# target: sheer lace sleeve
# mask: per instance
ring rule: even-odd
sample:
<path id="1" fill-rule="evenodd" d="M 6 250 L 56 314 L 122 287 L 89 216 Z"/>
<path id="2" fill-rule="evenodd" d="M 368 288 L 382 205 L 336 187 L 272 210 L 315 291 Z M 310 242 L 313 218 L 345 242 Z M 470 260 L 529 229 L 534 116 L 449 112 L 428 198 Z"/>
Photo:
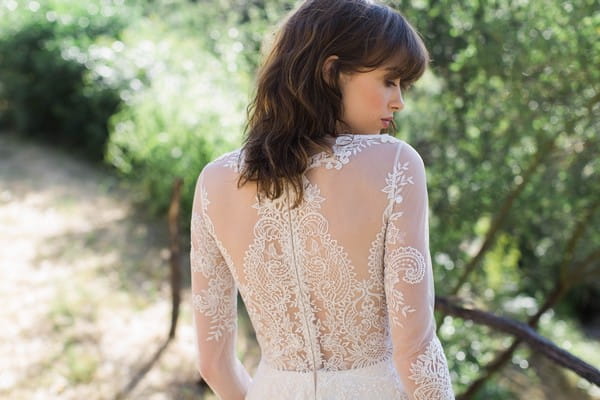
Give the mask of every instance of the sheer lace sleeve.
<path id="1" fill-rule="evenodd" d="M 191 229 L 191 280 L 193 315 L 198 355 L 197 366 L 202 376 L 216 393 L 223 399 L 243 398 L 250 377 L 235 355 L 236 322 L 237 314 L 237 292 L 232 275 L 218 245 L 213 226 L 207 212 L 209 203 L 207 190 L 204 184 L 204 170 L 197 181 L 192 212 Z"/>
<path id="2" fill-rule="evenodd" d="M 424 164 L 420 156 L 414 148 L 405 143 L 398 150 L 392 172 L 387 175 L 385 191 L 388 195 L 388 224 L 386 229 L 384 266 L 385 290 L 393 344 L 394 362 L 409 398 L 419 400 L 446 400 L 454 398 L 447 362 L 440 342 L 435 332 L 434 305 L 434 282 L 429 250 L 428 225 L 428 199 Z"/>

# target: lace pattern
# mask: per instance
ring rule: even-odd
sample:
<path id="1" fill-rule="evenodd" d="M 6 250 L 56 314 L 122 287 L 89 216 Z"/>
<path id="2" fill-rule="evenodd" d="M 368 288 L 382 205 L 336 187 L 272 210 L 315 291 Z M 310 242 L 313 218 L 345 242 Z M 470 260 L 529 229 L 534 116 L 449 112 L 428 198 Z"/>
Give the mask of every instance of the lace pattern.
<path id="1" fill-rule="evenodd" d="M 198 193 L 200 206 L 192 213 L 192 297 L 199 342 L 226 343 L 235 336 L 236 294 L 239 288 L 256 333 L 263 357 L 247 400 L 268 398 L 289 399 L 409 399 L 448 400 L 454 398 L 446 361 L 441 344 L 432 329 L 433 305 L 432 271 L 428 249 L 425 180 L 418 156 L 414 156 L 407 144 L 387 135 L 353 135 L 337 137 L 331 153 L 323 152 L 310 157 L 309 169 L 321 168 L 341 172 L 360 153 L 378 146 L 393 146 L 396 157 L 389 170 L 380 176 L 382 204 L 378 217 L 381 223 L 368 243 L 366 266 L 357 265 L 351 255 L 352 251 L 337 241 L 324 207 L 328 199 L 317 185 L 303 176 L 305 198 L 299 207 L 291 209 L 287 198 L 254 200 L 247 208 L 257 215 L 251 230 L 251 239 L 243 253 L 236 255 L 239 265 L 234 264 L 226 246 L 217 237 L 208 207 L 210 194 L 200 180 Z M 212 163 L 219 171 L 227 170 L 238 173 L 243 162 L 243 152 L 236 150 L 220 157 Z M 407 325 L 413 333 L 422 325 L 423 339 L 405 336 Z M 398 360 L 392 361 L 392 354 L 405 354 L 406 359 Z M 428 343 L 422 348 L 412 348 L 409 343 Z M 212 351 L 210 347 L 204 347 L 199 353 Z M 393 352 L 395 345 L 404 351 Z"/>
<path id="2" fill-rule="evenodd" d="M 247 301 L 247 310 L 258 327 L 257 332 L 266 359 L 278 368 L 306 371 L 321 367 L 330 371 L 359 367 L 373 364 L 390 354 L 383 314 L 377 312 L 384 304 L 382 291 L 378 291 L 375 276 L 367 281 L 359 281 L 346 251 L 333 239 L 328 231 L 328 222 L 319 210 L 324 199 L 317 187 L 305 180 L 305 203 L 291 214 L 291 224 L 288 219 L 287 204 L 282 198 L 253 204 L 260 216 L 254 228 L 255 238 L 244 259 L 244 280 L 261 284 L 239 288 Z M 312 353 L 305 349 L 307 339 L 320 337 L 319 343 L 313 342 L 312 347 L 321 349 L 313 361 Z M 288 313 L 289 309 L 302 310 L 302 315 Z M 313 268 L 299 269 L 294 265 L 311 265 Z M 319 320 L 313 319 L 316 314 L 325 316 Z M 341 308 L 345 309 L 344 313 L 335 312 Z M 380 241 L 375 240 L 375 245 L 381 245 Z M 323 353 L 334 356 L 323 357 Z"/>
<path id="3" fill-rule="evenodd" d="M 206 213 L 209 202 L 206 190 L 201 186 L 202 206 L 201 212 L 192 212 L 191 228 L 194 233 L 194 238 L 191 242 L 191 273 L 196 274 L 201 274 L 206 285 L 205 287 L 192 293 L 192 305 L 194 310 L 210 320 L 209 333 L 205 339 L 209 341 L 218 340 L 226 333 L 233 331 L 236 326 L 237 310 L 235 306 L 237 293 L 234 281 L 230 273 L 226 260 L 223 256 L 220 247 L 214 237 L 214 228 Z"/>
<path id="4" fill-rule="evenodd" d="M 410 365 L 410 370 L 411 374 L 409 378 L 414 381 L 417 387 L 414 393 L 415 400 L 425 400 L 436 399 L 449 400 L 454 399 L 450 377 L 446 366 L 447 362 L 440 341 L 435 335 L 428 345 L 424 353 L 418 356 L 416 361 Z"/>

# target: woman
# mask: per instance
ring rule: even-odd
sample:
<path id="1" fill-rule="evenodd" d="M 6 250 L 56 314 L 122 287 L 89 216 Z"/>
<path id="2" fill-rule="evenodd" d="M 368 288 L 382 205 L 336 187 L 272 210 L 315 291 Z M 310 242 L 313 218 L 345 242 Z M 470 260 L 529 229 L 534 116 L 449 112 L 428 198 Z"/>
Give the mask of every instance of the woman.
<path id="1" fill-rule="evenodd" d="M 428 245 L 428 206 L 425 169 L 421 158 L 412 146 L 383 132 L 393 129 L 393 113 L 403 110 L 402 90 L 420 78 L 428 63 L 428 53 L 417 33 L 401 15 L 386 6 L 365 0 L 311 0 L 302 2 L 286 19 L 259 74 L 255 99 L 250 108 L 245 146 L 208 164 L 198 176 L 192 220 L 192 292 L 200 374 L 221 399 L 454 399 L 444 351 L 435 333 L 433 276 Z M 253 380 L 235 355 L 236 301 L 238 289 L 248 311 L 263 355 Z"/>

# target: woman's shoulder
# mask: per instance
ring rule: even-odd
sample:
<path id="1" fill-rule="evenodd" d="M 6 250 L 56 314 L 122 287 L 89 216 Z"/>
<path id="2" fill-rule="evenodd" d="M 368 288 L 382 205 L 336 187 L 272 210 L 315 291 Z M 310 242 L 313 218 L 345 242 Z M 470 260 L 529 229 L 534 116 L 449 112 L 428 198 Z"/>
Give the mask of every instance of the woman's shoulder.
<path id="1" fill-rule="evenodd" d="M 219 156 L 209 163 L 208 162 L 207 167 L 214 168 L 219 168 L 230 169 L 238 173 L 242 160 L 242 153 L 241 148 L 237 148 L 237 149 L 227 152 Z"/>
<path id="2" fill-rule="evenodd" d="M 366 148 L 371 148 L 377 154 L 379 150 L 384 153 L 397 155 L 399 159 L 407 159 L 411 161 L 418 161 L 422 162 L 421 156 L 414 146 L 402 139 L 386 134 L 377 134 L 375 135 L 345 135 L 339 136 L 336 140 L 336 146 L 341 149 L 347 152 L 349 150 L 356 153 Z"/>
<path id="3" fill-rule="evenodd" d="M 423 172 L 425 168 L 424 160 L 419 151 L 407 141 L 388 135 L 380 135 L 381 137 L 377 138 L 379 142 L 386 145 L 380 146 L 371 146 L 374 151 L 374 156 L 379 161 L 390 169 L 396 171 L 400 169 L 404 170 L 419 171 Z"/>
<path id="4" fill-rule="evenodd" d="M 232 175 L 236 175 L 239 171 L 242 160 L 241 159 L 241 149 L 237 147 L 237 149 L 224 153 L 206 164 L 199 172 L 197 182 L 202 181 L 205 187 L 209 186 L 211 187 L 232 179 Z"/>
<path id="5" fill-rule="evenodd" d="M 242 157 L 242 153 L 241 148 L 237 148 L 237 149 L 224 153 L 220 155 L 211 161 L 206 164 L 201 171 L 201 174 L 216 173 L 220 170 L 226 171 L 228 170 L 232 170 L 239 173 L 239 166 L 241 165 Z"/>

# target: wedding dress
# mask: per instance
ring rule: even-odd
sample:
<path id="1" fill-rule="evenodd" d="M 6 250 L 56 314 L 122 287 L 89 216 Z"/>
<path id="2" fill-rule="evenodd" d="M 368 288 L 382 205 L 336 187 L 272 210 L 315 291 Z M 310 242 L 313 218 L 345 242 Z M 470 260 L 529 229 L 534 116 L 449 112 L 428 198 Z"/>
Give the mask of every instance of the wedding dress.
<path id="1" fill-rule="evenodd" d="M 236 298 L 239 290 L 255 330 L 261 351 L 261 359 L 245 399 L 311 399 L 328 400 L 369 399 L 454 400 L 451 381 L 443 348 L 435 333 L 434 306 L 434 282 L 428 244 L 428 202 L 424 164 L 416 150 L 405 142 L 386 134 L 341 135 L 333 140 L 331 150 L 313 154 L 304 176 L 304 200 L 298 208 L 288 207 L 294 199 L 292 192 L 275 200 L 257 200 L 254 182 L 237 189 L 238 172 L 244 156 L 239 149 L 224 155 L 207 165 L 199 176 L 192 218 L 192 297 L 198 349 L 201 358 L 226 346 L 235 356 Z"/>

